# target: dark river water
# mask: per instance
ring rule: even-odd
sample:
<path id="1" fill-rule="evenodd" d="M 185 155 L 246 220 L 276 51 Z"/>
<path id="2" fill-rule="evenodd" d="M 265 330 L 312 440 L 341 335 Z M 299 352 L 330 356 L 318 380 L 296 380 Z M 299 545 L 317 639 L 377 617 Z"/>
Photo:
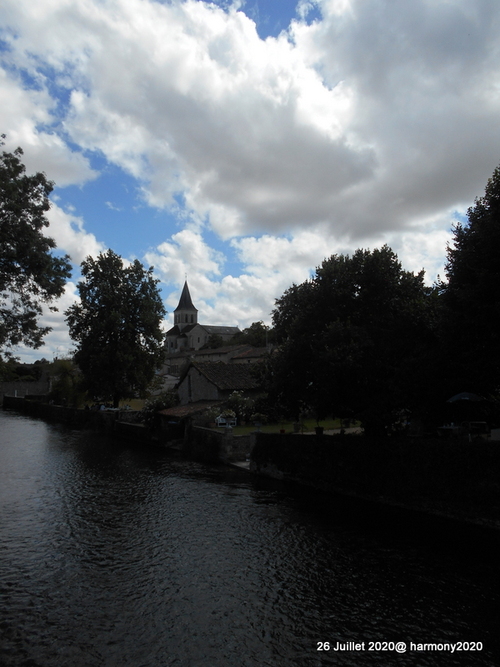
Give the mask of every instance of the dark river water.
<path id="1" fill-rule="evenodd" d="M 447 666 L 500 665 L 499 550 L 494 541 L 464 532 L 448 531 L 437 523 L 427 527 L 409 517 L 389 516 L 348 502 L 256 477 L 236 468 L 191 463 L 159 449 L 140 449 L 90 433 L 75 432 L 0 409 L 0 665 L 8 667 L 168 667 L 300 667 L 384 665 Z M 439 646 L 418 651 L 411 643 Z M 455 643 L 455 653 L 443 648 Z"/>

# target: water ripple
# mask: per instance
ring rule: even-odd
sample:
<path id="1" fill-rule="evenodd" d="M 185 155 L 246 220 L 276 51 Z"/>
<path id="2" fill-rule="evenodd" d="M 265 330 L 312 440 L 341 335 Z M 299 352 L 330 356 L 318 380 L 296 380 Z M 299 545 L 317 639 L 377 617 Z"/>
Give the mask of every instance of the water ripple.
<path id="1" fill-rule="evenodd" d="M 254 479 L 243 472 L 178 460 L 161 451 L 142 451 L 89 434 L 65 430 L 10 413 L 0 413 L 0 497 L 2 520 L 0 531 L 1 663 L 7 667 L 99 667 L 103 666 L 162 667 L 299 667 L 385 665 L 441 665 L 494 666 L 499 650 L 495 619 L 489 612 L 498 604 L 498 595 L 488 583 L 493 569 L 473 573 L 453 554 L 433 554 L 432 550 L 382 537 L 341 513 L 314 506 L 325 499 L 292 492 L 281 484 Z M 317 641 L 386 641 L 453 642 L 466 639 L 486 642 L 488 650 L 480 654 L 436 654 L 317 653 Z"/>

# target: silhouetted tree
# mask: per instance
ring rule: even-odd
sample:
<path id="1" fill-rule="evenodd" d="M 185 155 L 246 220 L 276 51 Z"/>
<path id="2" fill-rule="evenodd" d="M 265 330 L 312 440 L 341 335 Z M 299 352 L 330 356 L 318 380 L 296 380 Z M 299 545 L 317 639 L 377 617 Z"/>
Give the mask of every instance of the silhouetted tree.
<path id="1" fill-rule="evenodd" d="M 388 246 L 373 251 L 357 250 L 353 256 L 335 255 L 324 261 L 313 278 L 300 285 L 293 285 L 276 303 L 273 319 L 279 346 L 277 352 L 268 359 L 266 367 L 266 383 L 269 394 L 295 417 L 306 407 L 312 408 L 319 420 L 330 414 L 340 417 L 355 417 L 363 422 L 366 431 L 385 433 L 407 409 L 416 409 L 422 398 L 417 390 L 429 380 L 417 361 L 435 341 L 436 292 L 424 285 L 424 271 L 415 274 L 403 270 L 394 252 Z"/>
<path id="2" fill-rule="evenodd" d="M 488 181 L 484 196 L 475 200 L 474 206 L 468 209 L 466 225 L 457 224 L 453 231 L 453 240 L 447 251 L 446 275 L 449 282 L 441 285 L 445 307 L 444 316 L 444 350 L 449 352 L 449 373 L 454 385 L 454 393 L 468 391 L 482 394 L 499 391 L 500 378 L 500 285 L 500 166 Z"/>
<path id="3" fill-rule="evenodd" d="M 83 280 L 77 284 L 81 301 L 70 307 L 65 313 L 71 337 L 77 344 L 74 358 L 83 374 L 87 390 L 95 396 L 112 400 L 116 408 L 120 399 L 145 393 L 163 359 L 163 334 L 161 324 L 165 311 L 157 286 L 158 280 L 153 278 L 152 269 L 146 270 L 137 259 L 126 268 L 120 256 L 109 250 L 94 259 L 89 257 L 81 264 Z"/>
<path id="4" fill-rule="evenodd" d="M 22 344 L 35 348 L 41 347 L 43 337 L 50 331 L 50 327 L 41 327 L 38 323 L 43 304 L 49 304 L 63 293 L 65 284 L 70 275 L 69 257 L 55 257 L 51 252 L 56 246 L 55 241 L 42 233 L 49 222 L 45 215 L 50 208 L 49 195 L 53 188 L 53 183 L 47 180 L 45 174 L 39 172 L 29 177 L 21 160 L 24 151 L 18 147 L 13 153 L 3 151 L 0 156 L 0 350 Z M 50 310 L 58 310 L 51 305 Z"/>
<path id="5" fill-rule="evenodd" d="M 261 321 L 253 322 L 250 326 L 235 334 L 231 340 L 231 344 L 244 344 L 251 345 L 255 347 L 264 347 L 273 342 L 274 338 L 274 334 L 273 330 Z"/>

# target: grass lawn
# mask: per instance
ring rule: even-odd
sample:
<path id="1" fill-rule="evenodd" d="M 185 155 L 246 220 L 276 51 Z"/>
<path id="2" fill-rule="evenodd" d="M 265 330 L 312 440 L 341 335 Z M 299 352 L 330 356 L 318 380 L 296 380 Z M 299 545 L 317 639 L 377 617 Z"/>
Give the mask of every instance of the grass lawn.
<path id="1" fill-rule="evenodd" d="M 287 433 L 293 433 L 294 431 L 293 422 L 281 422 L 279 423 L 262 425 L 259 430 L 266 433 L 279 433 L 282 429 Z M 322 426 L 326 430 L 341 428 L 340 419 L 327 419 L 319 421 L 319 426 Z M 250 425 L 233 427 L 233 435 L 245 435 L 256 430 L 255 424 Z M 318 425 L 315 419 L 303 420 L 303 432 L 311 432 Z"/>

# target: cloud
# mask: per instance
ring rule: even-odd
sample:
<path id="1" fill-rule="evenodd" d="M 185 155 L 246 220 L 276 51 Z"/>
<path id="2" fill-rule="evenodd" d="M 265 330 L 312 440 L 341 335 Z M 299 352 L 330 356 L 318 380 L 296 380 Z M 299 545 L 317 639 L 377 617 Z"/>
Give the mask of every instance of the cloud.
<path id="1" fill-rule="evenodd" d="M 326 226 L 331 234 L 360 240 L 393 230 L 410 228 L 414 223 L 471 201 L 499 160 L 494 138 L 500 133 L 499 6 L 486 0 L 472 5 L 466 0 L 404 3 L 374 0 L 316 0 L 323 17 L 309 25 L 303 20 L 294 20 L 288 33 L 261 41 L 252 20 L 234 5 L 227 8 L 192 0 L 163 3 L 134 0 L 108 2 L 41 0 L 36 9 L 26 0 L 9 0 L 6 23 L 17 36 L 8 40 L 14 59 L 31 71 L 41 72 L 40 62 L 54 69 L 59 87 L 69 92 L 68 110 L 62 122 L 72 141 L 85 148 L 99 151 L 141 181 L 145 198 L 155 207 L 172 206 L 175 194 L 181 192 L 187 209 L 200 220 L 207 220 L 222 238 L 269 233 L 276 235 L 309 226 Z M 299 8 L 304 17 L 313 3 L 302 3 Z"/>
<path id="2" fill-rule="evenodd" d="M 255 321 L 263 320 L 269 323 L 275 299 L 285 291 L 293 282 L 300 283 L 309 278 L 311 266 L 319 265 L 330 247 L 318 230 L 302 232 L 288 238 L 281 238 L 268 235 L 233 240 L 224 246 L 222 251 L 214 252 L 200 231 L 184 230 L 173 235 L 170 241 L 162 243 L 145 257 L 147 263 L 154 265 L 156 273 L 165 284 L 175 283 L 177 287 L 167 298 L 167 305 L 170 311 L 170 319 L 179 299 L 181 286 L 187 277 L 194 304 L 199 310 L 199 319 L 202 323 L 238 325 L 243 328 Z M 224 275 L 224 264 L 228 257 L 236 251 L 240 272 L 235 275 Z M 332 240 L 330 254 L 334 253 L 334 245 Z"/>
<path id="3" fill-rule="evenodd" d="M 84 224 L 82 219 L 67 212 L 60 208 L 56 203 L 52 203 L 51 207 L 47 214 L 50 225 L 47 231 L 47 235 L 52 237 L 56 242 L 57 248 L 70 255 L 72 262 L 79 265 L 85 259 L 90 255 L 95 257 L 101 252 L 105 250 L 105 246 L 97 240 L 94 235 L 85 231 Z"/>
<path id="4" fill-rule="evenodd" d="M 62 187 L 71 184 L 81 184 L 94 178 L 98 175 L 91 168 L 87 160 L 81 153 L 70 150 L 67 145 L 55 132 L 41 130 L 40 127 L 50 126 L 54 119 L 55 102 L 45 88 L 33 89 L 25 89 L 21 80 L 0 67 L 0 97 L 2 101 L 0 108 L 0 132 L 7 134 L 5 150 L 13 150 L 21 145 L 24 153 L 23 160 L 28 173 L 41 171 L 46 173 L 47 177 Z"/>
<path id="5" fill-rule="evenodd" d="M 103 151 L 107 158 L 143 180 L 145 194 L 152 205 L 170 205 L 174 193 L 183 191 L 187 206 L 202 218 L 207 215 L 216 232 L 225 237 L 269 229 L 280 231 L 291 226 L 328 219 L 336 196 L 369 178 L 376 164 L 370 147 L 351 142 L 346 133 L 351 104 L 349 86 L 325 87 L 317 71 L 305 64 L 295 46 L 284 36 L 261 41 L 251 20 L 234 8 L 226 12 L 216 6 L 192 1 L 163 4 L 133 0 L 117 0 L 112 7 L 90 3 L 45 3 L 45 12 L 22 11 L 23 0 L 18 13 L 11 8 L 11 22 L 22 27 L 21 34 L 10 47 L 26 56 L 28 47 L 62 73 L 72 72 L 70 106 L 64 125 L 72 140 L 89 149 Z M 36 35 L 32 23 L 36 14 Z"/>

